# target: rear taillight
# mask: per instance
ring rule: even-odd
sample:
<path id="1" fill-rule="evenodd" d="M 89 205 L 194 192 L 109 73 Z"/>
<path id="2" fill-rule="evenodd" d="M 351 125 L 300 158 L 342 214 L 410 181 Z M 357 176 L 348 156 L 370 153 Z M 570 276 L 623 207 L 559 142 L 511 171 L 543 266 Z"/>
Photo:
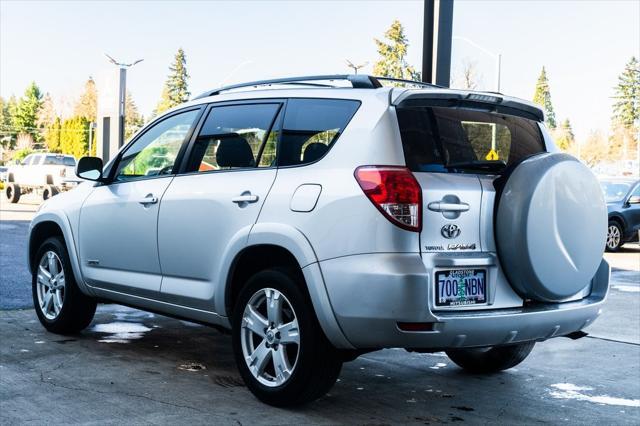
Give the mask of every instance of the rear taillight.
<path id="1" fill-rule="evenodd" d="M 67 169 L 64 168 L 60 169 L 60 175 L 61 177 L 65 177 L 66 175 L 66 170 Z"/>
<path id="2" fill-rule="evenodd" d="M 389 166 L 360 166 L 354 173 L 356 180 L 368 198 L 383 214 L 390 221 L 401 228 L 411 231 L 419 232 L 422 226 L 421 211 L 421 188 L 411 171 L 405 167 Z"/>

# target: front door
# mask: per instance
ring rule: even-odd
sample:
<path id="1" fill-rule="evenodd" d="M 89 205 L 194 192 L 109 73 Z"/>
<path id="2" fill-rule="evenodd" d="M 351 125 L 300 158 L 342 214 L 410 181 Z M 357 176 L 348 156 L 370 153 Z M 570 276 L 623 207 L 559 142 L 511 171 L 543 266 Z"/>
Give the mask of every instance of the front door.
<path id="1" fill-rule="evenodd" d="M 276 176 L 275 157 L 277 134 L 276 118 L 281 108 L 281 103 L 270 101 L 265 103 L 216 106 L 210 109 L 189 154 L 185 173 L 174 178 L 162 200 L 159 215 L 158 241 L 160 261 L 163 273 L 161 297 L 164 301 L 194 308 L 211 311 L 214 305 L 214 295 L 224 274 L 220 267 L 228 252 L 240 250 L 246 243 L 249 231 L 257 219 L 262 205 Z"/>
<path id="2" fill-rule="evenodd" d="M 110 290 L 143 296 L 157 296 L 161 281 L 161 272 L 157 246 L 157 221 L 160 201 L 173 177 L 173 168 L 185 141 L 192 130 L 200 111 L 193 109 L 172 115 L 153 125 L 142 134 L 122 154 L 117 164 L 111 182 L 95 188 L 82 207 L 80 217 L 79 246 L 82 272 L 89 285 Z"/>

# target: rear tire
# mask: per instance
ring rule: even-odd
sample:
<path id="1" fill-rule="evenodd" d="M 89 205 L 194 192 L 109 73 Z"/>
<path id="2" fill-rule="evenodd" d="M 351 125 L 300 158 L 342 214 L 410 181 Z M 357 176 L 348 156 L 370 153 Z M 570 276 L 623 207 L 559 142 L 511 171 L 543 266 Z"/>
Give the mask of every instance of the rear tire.
<path id="1" fill-rule="evenodd" d="M 608 222 L 607 234 L 606 247 L 606 251 L 611 252 L 617 252 L 620 248 L 623 243 L 622 240 L 623 231 L 622 228 L 618 222 L 614 220 Z"/>
<path id="2" fill-rule="evenodd" d="M 45 201 L 59 193 L 57 187 L 48 184 L 44 187 L 42 195 L 43 201 Z"/>
<path id="3" fill-rule="evenodd" d="M 232 315 L 232 336 L 234 353 L 239 371 L 248 388 L 261 401 L 274 406 L 291 406 L 303 404 L 323 396 L 334 384 L 340 373 L 342 362 L 338 352 L 327 339 L 319 325 L 308 295 L 304 292 L 302 279 L 296 271 L 278 268 L 261 271 L 250 278 L 241 290 Z M 279 315 L 267 310 L 267 306 L 281 306 Z M 285 373 L 278 375 L 277 365 L 286 366 Z M 289 325 L 297 321 L 297 333 L 284 330 L 295 330 Z M 287 361 L 278 363 L 283 352 L 277 351 L 284 351 Z M 264 357 L 256 354 L 264 348 Z"/>
<path id="4" fill-rule="evenodd" d="M 483 348 L 454 349 L 445 351 L 449 358 L 456 364 L 467 371 L 475 373 L 494 373 L 511 368 L 521 363 L 531 352 L 536 342 L 524 342 L 524 343 Z"/>
<path id="5" fill-rule="evenodd" d="M 68 253 L 63 240 L 59 237 L 51 237 L 43 242 L 37 252 L 33 263 L 32 278 L 32 293 L 34 305 L 39 321 L 48 331 L 59 334 L 72 334 L 81 331 L 90 324 L 94 316 L 96 308 L 96 301 L 82 293 L 77 284 L 72 270 Z"/>
<path id="6" fill-rule="evenodd" d="M 9 182 L 5 190 L 5 194 L 7 198 L 10 203 L 18 203 L 20 199 L 21 195 L 21 190 L 19 185 L 12 182 Z"/>

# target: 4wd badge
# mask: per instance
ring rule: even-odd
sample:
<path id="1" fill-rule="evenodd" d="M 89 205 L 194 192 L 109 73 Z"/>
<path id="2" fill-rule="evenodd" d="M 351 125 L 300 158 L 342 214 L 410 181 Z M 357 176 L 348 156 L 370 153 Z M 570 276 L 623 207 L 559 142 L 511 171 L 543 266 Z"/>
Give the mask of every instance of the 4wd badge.
<path id="1" fill-rule="evenodd" d="M 461 233 L 461 230 L 458 225 L 452 224 L 446 224 L 448 225 L 444 225 L 441 229 L 441 234 L 444 238 L 451 239 L 457 238 Z"/>

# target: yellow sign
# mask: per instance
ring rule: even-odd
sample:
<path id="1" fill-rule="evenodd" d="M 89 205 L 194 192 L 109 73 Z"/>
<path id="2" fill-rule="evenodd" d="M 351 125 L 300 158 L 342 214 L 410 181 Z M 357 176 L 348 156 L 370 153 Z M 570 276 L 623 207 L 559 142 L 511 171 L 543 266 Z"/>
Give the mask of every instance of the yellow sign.
<path id="1" fill-rule="evenodd" d="M 499 160 L 499 156 L 495 149 L 491 149 L 486 156 L 485 159 L 491 161 Z"/>

